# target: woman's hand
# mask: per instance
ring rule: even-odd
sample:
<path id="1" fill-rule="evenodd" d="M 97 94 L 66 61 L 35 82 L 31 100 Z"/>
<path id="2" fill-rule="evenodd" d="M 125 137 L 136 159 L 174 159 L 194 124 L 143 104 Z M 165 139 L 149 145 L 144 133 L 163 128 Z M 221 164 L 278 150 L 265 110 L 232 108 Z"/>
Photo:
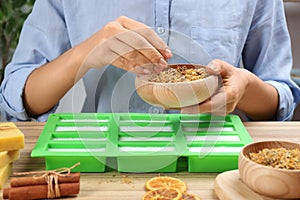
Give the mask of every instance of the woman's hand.
<path id="1" fill-rule="evenodd" d="M 126 17 L 120 17 L 115 21 L 109 23 L 104 27 L 88 39 L 66 52 L 52 61 L 34 70 L 27 79 L 24 91 L 23 100 L 27 113 L 31 116 L 36 116 L 48 111 L 59 102 L 59 101 L 74 84 L 87 73 L 90 68 L 100 68 L 106 65 L 111 64 L 128 71 L 134 71 L 140 74 L 148 74 L 161 71 L 167 64 L 166 60 L 170 58 L 172 54 L 165 43 L 160 39 L 152 29 L 143 24 Z"/>
<path id="2" fill-rule="evenodd" d="M 253 119 L 257 120 L 270 119 L 274 118 L 278 104 L 278 93 L 274 87 L 264 82 L 252 73 L 245 69 L 237 68 L 221 60 L 213 60 L 208 66 L 214 70 L 216 74 L 219 74 L 222 80 L 222 84 L 216 93 L 212 97 L 201 104 L 183 108 L 181 110 L 182 113 L 210 113 L 218 115 L 226 115 L 232 112 L 237 108 Z"/>
<path id="3" fill-rule="evenodd" d="M 157 73 L 167 66 L 166 60 L 172 57 L 172 54 L 168 47 L 150 27 L 126 17 L 123 16 L 108 24 L 79 46 L 84 52 L 82 55 L 86 56 L 83 63 L 83 67 L 90 68 L 99 68 L 104 66 L 110 64 L 128 71 L 133 71 L 140 74 L 144 74 Z"/>

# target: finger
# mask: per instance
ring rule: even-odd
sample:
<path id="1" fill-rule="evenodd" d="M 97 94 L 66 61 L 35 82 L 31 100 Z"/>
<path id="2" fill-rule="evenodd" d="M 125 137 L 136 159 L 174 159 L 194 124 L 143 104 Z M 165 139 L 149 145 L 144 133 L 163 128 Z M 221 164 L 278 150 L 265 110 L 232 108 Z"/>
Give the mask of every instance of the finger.
<path id="1" fill-rule="evenodd" d="M 107 52 L 112 52 L 115 54 L 110 54 L 109 58 L 107 57 L 105 58 L 109 61 L 106 62 L 110 63 L 114 62 L 118 68 L 119 67 L 123 68 L 127 70 L 130 68 L 124 65 L 125 62 L 117 62 L 114 60 L 117 60 L 119 56 L 126 60 L 127 63 L 131 63 L 130 71 L 132 66 L 143 66 L 153 62 L 150 59 L 145 56 L 152 53 L 153 49 L 141 49 L 137 50 L 133 47 L 124 42 L 117 37 L 113 37 L 105 41 L 105 48 Z M 156 72 L 156 70 L 149 68 L 151 69 L 145 69 L 143 73 L 147 74 Z M 163 67 L 160 68 L 164 68 L 168 65 L 167 64 L 164 60 L 159 60 L 159 62 Z M 122 34 L 127 34 L 128 32 L 129 31 L 121 33 Z M 138 72 L 142 72 L 139 69 Z M 160 55 L 160 59 L 162 59 L 161 57 Z M 132 38 L 129 39 L 132 40 Z"/>
<path id="2" fill-rule="evenodd" d="M 134 52 L 129 53 L 130 55 L 121 56 L 114 52 L 111 53 L 113 53 L 113 57 L 115 57 L 114 61 L 111 64 L 120 68 L 125 69 L 125 70 L 134 72 L 141 75 L 147 75 L 155 73 L 155 66 L 152 64 L 137 64 L 135 61 L 144 59 L 145 61 L 141 61 L 146 63 L 146 58 L 142 55 L 137 53 L 137 54 L 132 53 Z M 137 59 L 133 60 L 131 59 L 131 57 L 135 57 Z"/>
<path id="3" fill-rule="evenodd" d="M 121 47 L 114 49 L 110 49 L 111 52 L 113 52 L 118 55 L 124 59 L 126 59 L 129 64 L 129 62 L 133 65 L 131 66 L 139 67 L 139 69 L 138 70 L 134 70 L 136 73 L 149 74 L 157 73 L 161 71 L 162 69 L 161 65 L 154 64 L 143 54 L 139 51 L 132 48 L 132 47 L 125 45 L 124 47 L 124 44 L 119 42 L 121 44 L 117 45 L 113 45 L 116 46 L 121 46 Z M 142 52 L 151 51 L 148 49 L 144 50 L 142 50 Z M 160 61 L 160 63 L 163 62 L 162 66 L 166 66 L 166 65 L 163 61 Z M 123 65 L 122 68 L 125 68 L 127 71 L 126 66 Z"/>
<path id="4" fill-rule="evenodd" d="M 160 67 L 156 65 L 152 64 L 145 64 L 147 65 L 137 66 L 135 67 L 135 71 L 137 74 L 137 75 L 141 74 L 139 75 L 147 75 L 155 73 L 160 73 L 162 71 Z"/>
<path id="5" fill-rule="evenodd" d="M 147 65 L 142 65 L 142 68 L 147 71 L 150 71 L 150 74 L 157 73 L 161 72 L 162 70 L 158 65 L 152 64 L 145 64 Z"/>
<path id="6" fill-rule="evenodd" d="M 133 31 L 127 31 L 120 34 L 116 35 L 116 38 L 125 45 L 129 46 L 134 49 L 137 50 L 151 61 L 151 63 L 160 64 L 164 65 L 161 67 L 166 67 L 167 64 L 162 54 L 148 42 L 145 38 Z"/>
<path id="7" fill-rule="evenodd" d="M 217 59 L 216 59 L 212 61 L 206 66 L 210 69 L 216 73 L 220 74 L 222 76 L 227 74 L 231 69 L 230 70 L 231 66 L 230 68 L 231 65 L 221 60 Z"/>
<path id="8" fill-rule="evenodd" d="M 134 72 L 139 76 L 140 75 L 144 75 L 145 73 L 144 68 L 140 66 L 136 66 L 134 69 Z"/>
<path id="9" fill-rule="evenodd" d="M 123 56 L 124 57 L 131 61 L 131 62 L 135 63 L 135 65 L 140 67 L 144 69 L 146 71 L 143 73 L 148 74 L 159 73 L 164 68 L 165 68 L 166 64 L 164 61 L 159 61 L 160 64 L 162 62 L 162 64 L 158 65 L 157 64 L 153 64 L 149 59 L 138 51 L 136 50 L 134 50 Z M 143 52 L 151 51 L 148 49 L 146 49 L 144 50 L 141 51 Z M 161 65 L 164 66 L 164 67 L 161 67 Z M 146 72 L 147 71 L 149 72 Z"/>
<path id="10" fill-rule="evenodd" d="M 150 60 L 146 57 L 139 51 L 124 43 L 118 39 L 114 37 L 111 38 L 105 42 L 105 46 L 106 52 L 110 52 L 108 57 L 106 57 L 107 62 L 116 66 L 120 68 L 122 68 L 128 71 L 133 71 L 137 73 L 144 74 L 150 74 L 157 73 L 159 66 L 157 65 L 152 64 Z M 139 69 L 135 70 L 134 68 L 139 66 Z M 146 49 L 142 51 L 149 51 L 149 49 Z"/>
<path id="11" fill-rule="evenodd" d="M 168 64 L 159 52 L 149 44 L 147 40 L 136 33 L 132 31 L 127 31 L 117 35 L 115 38 L 111 39 L 112 41 L 110 45 L 110 48 L 121 56 L 126 57 L 136 64 L 137 65 L 142 65 L 151 63 L 156 64 L 156 67 L 155 72 L 152 68 L 150 72 L 150 73 L 157 72 L 161 71 L 162 69 L 167 68 Z"/>
<path id="12" fill-rule="evenodd" d="M 131 62 L 131 61 L 124 57 L 119 55 L 118 54 L 114 52 L 110 52 L 110 57 L 111 55 L 112 60 L 110 64 L 111 64 L 119 68 L 123 69 L 127 71 L 134 71 L 135 69 L 135 64 Z"/>
<path id="13" fill-rule="evenodd" d="M 135 41 L 137 35 L 139 35 L 140 34 L 133 32 L 135 31 L 128 31 L 127 26 L 127 28 L 122 26 L 128 23 L 130 28 L 132 29 L 137 28 L 150 28 L 145 25 L 136 21 L 130 19 L 126 17 L 119 17 L 119 22 L 115 22 L 111 23 L 108 29 L 115 33 L 116 31 L 120 33 L 121 34 L 116 34 L 117 36 L 112 39 L 119 39 L 118 36 L 120 36 L 122 41 L 126 43 L 127 45 L 137 49 L 137 47 L 139 48 L 146 49 L 140 51 L 145 52 L 144 55 L 148 55 L 148 57 L 152 63 L 157 63 L 155 60 L 154 60 L 158 53 L 160 54 L 160 52 L 152 46 L 152 44 L 148 42 L 149 41 L 142 36 L 141 37 L 142 39 L 148 41 L 146 42 L 140 42 L 143 44 L 147 44 L 144 46 L 139 44 L 134 44 L 131 40 Z M 161 56 L 158 61 L 158 63 L 161 66 L 156 66 L 155 69 L 156 72 L 160 72 L 162 69 L 167 67 L 167 63 L 162 54 Z M 126 52 L 132 50 L 130 49 L 123 49 L 123 50 L 119 48 L 119 45 L 115 45 L 115 43 L 111 42 L 112 46 L 116 46 L 121 50 L 119 51 L 115 49 L 114 50 L 115 52 L 119 52 L 120 55 L 123 55 L 120 52 Z M 171 57 L 172 55 L 171 51 L 168 49 L 164 50 L 167 52 L 164 54 L 168 56 L 166 57 Z M 147 54 L 147 50 L 150 46 L 150 50 Z M 147 37 L 147 33 L 143 35 Z M 156 37 L 160 40 L 161 40 L 158 36 Z M 126 33 L 130 32 L 128 35 Z M 138 63 L 136 64 L 140 64 L 142 63 Z M 123 39 L 122 38 L 124 36 L 125 36 Z M 150 30 L 153 32 L 151 29 Z"/>
<path id="14" fill-rule="evenodd" d="M 172 52 L 167 45 L 156 33 L 153 29 L 149 28 L 145 29 L 138 29 L 134 31 L 138 33 L 138 34 L 143 36 L 146 40 L 160 52 L 166 60 L 170 59 L 173 55 L 172 56 Z"/>
<path id="15" fill-rule="evenodd" d="M 124 16 L 120 17 L 117 20 L 123 27 L 127 29 L 136 31 L 137 33 L 141 35 L 148 40 L 148 42 L 152 44 L 164 57 L 164 58 L 169 59 L 172 57 L 172 53 L 165 42 L 149 27 L 142 23 L 136 21 Z"/>
<path id="16" fill-rule="evenodd" d="M 215 65 L 213 61 L 212 61 L 207 65 L 205 66 L 207 67 L 206 70 L 207 70 L 209 74 L 216 75 L 220 75 L 220 73 L 219 68 Z"/>

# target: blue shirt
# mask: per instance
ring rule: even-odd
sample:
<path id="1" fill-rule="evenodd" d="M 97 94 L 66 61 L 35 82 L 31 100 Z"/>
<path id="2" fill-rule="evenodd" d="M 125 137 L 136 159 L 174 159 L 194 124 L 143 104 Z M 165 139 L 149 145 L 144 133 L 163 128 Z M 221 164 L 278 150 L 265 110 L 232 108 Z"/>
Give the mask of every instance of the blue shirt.
<path id="1" fill-rule="evenodd" d="M 237 67 L 243 67 L 257 75 L 260 79 L 274 86 L 278 90 L 280 100 L 276 120 L 291 120 L 296 103 L 300 100 L 300 90 L 290 77 L 290 71 L 292 67 L 291 45 L 284 14 L 283 4 L 281 0 L 216 0 L 212 1 L 200 0 L 181 1 L 177 0 L 132 0 L 128 1 L 112 0 L 36 0 L 33 10 L 24 24 L 18 45 L 11 63 L 6 67 L 5 78 L 1 86 L 0 105 L 2 118 L 13 121 L 18 120 L 30 120 L 24 108 L 22 97 L 24 86 L 29 74 L 35 69 L 56 58 L 69 49 L 75 46 L 91 36 L 109 22 L 123 15 L 144 23 L 153 28 L 157 33 L 170 47 L 174 55 L 170 62 L 185 62 L 206 64 L 213 59 L 221 59 Z M 162 109 L 143 102 L 135 92 L 134 87 L 134 74 L 126 72 L 113 66 L 108 66 L 101 69 L 89 71 L 83 78 L 87 96 L 82 112 L 167 112 Z M 50 112 L 40 116 L 36 119 L 44 122 L 47 118 L 48 114 L 55 111 L 56 106 Z"/>

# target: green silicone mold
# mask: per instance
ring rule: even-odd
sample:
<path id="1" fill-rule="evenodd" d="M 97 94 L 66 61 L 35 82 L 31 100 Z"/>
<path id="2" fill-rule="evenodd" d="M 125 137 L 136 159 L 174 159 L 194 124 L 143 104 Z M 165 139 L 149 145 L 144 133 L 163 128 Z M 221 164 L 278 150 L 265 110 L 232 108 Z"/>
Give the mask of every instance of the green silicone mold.
<path id="1" fill-rule="evenodd" d="M 73 114 L 67 113 L 65 114 L 51 114 L 31 154 L 32 157 L 44 157 L 47 170 L 71 166 L 80 161 L 80 165 L 72 170 L 82 172 L 104 172 L 108 170 L 116 170 L 122 172 L 176 172 L 180 170 L 186 170 L 190 172 L 220 172 L 228 170 L 237 169 L 238 164 L 237 162 L 239 153 L 242 147 L 253 141 L 237 115 L 229 115 L 225 117 L 221 117 L 207 114 L 191 115 L 175 114 L 151 114 L 129 113 L 85 113 Z"/>

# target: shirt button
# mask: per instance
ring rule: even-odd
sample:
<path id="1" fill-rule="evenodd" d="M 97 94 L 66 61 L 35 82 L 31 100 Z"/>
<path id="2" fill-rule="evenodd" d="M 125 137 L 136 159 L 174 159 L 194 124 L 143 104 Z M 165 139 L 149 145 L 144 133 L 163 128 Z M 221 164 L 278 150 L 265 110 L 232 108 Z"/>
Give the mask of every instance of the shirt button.
<path id="1" fill-rule="evenodd" d="M 165 32 L 165 28 L 161 27 L 159 27 L 158 26 L 157 31 L 159 34 L 163 34 Z"/>

